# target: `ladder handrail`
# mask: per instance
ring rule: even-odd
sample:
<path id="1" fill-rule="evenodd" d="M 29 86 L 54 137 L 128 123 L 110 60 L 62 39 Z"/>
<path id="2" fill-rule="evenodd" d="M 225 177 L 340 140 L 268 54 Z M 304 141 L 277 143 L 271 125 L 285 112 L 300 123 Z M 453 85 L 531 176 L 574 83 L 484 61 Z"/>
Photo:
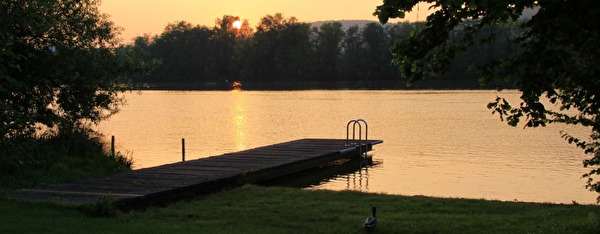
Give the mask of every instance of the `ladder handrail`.
<path id="1" fill-rule="evenodd" d="M 363 122 L 365 125 L 365 141 L 369 140 L 368 139 L 368 126 L 367 122 L 363 119 L 358 119 L 355 121 L 359 122 Z"/>
<path id="2" fill-rule="evenodd" d="M 347 124 L 346 131 L 347 129 L 346 134 L 346 146 L 347 146 L 351 145 L 349 143 L 349 127 L 351 123 L 355 122 L 355 120 L 350 120 Z M 354 136 L 354 132 L 353 130 L 353 134 Z M 353 135 L 353 139 L 354 141 L 354 137 Z"/>
<path id="3" fill-rule="evenodd" d="M 346 146 L 348 146 L 352 144 L 355 144 L 355 139 L 356 141 L 355 134 L 355 128 L 357 121 L 355 120 L 351 120 L 347 123 Z M 351 123 L 353 123 L 353 128 L 352 143 L 349 142 L 349 128 Z"/>
<path id="4" fill-rule="evenodd" d="M 356 126 L 358 123 L 359 129 L 359 135 L 358 144 L 359 156 L 363 156 L 362 148 L 363 144 L 362 135 L 362 123 L 366 124 L 365 125 L 365 153 L 364 151 L 365 155 L 367 151 L 367 147 L 366 145 L 368 142 L 368 126 L 367 122 L 363 119 L 358 119 L 354 120 L 350 120 L 347 124 L 346 139 L 346 146 L 355 145 L 356 145 Z M 350 143 L 349 134 L 349 130 L 351 122 L 353 125 L 352 143 Z"/>

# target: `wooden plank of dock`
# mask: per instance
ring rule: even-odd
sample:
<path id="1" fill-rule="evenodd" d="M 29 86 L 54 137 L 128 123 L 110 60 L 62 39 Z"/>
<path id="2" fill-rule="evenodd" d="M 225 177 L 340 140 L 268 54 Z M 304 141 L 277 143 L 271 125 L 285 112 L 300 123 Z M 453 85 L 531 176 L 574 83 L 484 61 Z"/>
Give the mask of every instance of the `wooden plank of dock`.
<path id="1" fill-rule="evenodd" d="M 69 183 L 51 184 L 40 186 L 34 188 L 18 190 L 15 195 L 19 198 L 27 200 L 52 200 L 66 203 L 81 204 L 89 204 L 103 198 L 111 199 L 116 204 L 125 209 L 138 208 L 177 200 L 190 197 L 199 194 L 252 182 L 258 182 L 316 167 L 324 163 L 346 158 L 358 157 L 358 146 L 346 146 L 346 140 L 328 139 L 301 139 L 293 141 L 276 144 L 243 151 L 154 167 L 141 169 L 109 176 L 85 179 Z M 382 140 L 369 140 L 362 146 L 362 150 L 371 150 L 373 145 L 382 143 Z"/>

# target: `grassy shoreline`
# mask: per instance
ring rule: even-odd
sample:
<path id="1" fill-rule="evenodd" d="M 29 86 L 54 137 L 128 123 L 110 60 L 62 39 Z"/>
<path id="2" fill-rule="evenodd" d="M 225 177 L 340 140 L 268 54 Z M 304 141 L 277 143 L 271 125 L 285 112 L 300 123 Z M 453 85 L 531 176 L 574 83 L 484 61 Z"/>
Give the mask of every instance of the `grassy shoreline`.
<path id="1" fill-rule="evenodd" d="M 182 201 L 163 207 L 151 207 L 146 210 L 121 213 L 106 201 L 100 201 L 92 205 L 82 207 L 51 203 L 35 203 L 11 199 L 10 193 L 17 189 L 43 183 L 50 183 L 112 173 L 129 169 L 131 161 L 123 157 L 112 157 L 106 153 L 104 145 L 96 139 L 82 135 L 63 138 L 43 139 L 39 142 L 2 148 L 0 187 L 0 233 L 112 233 L 359 233 L 368 232 L 361 226 L 373 205 L 378 208 L 379 226 L 371 233 L 597 233 L 600 228 L 600 205 L 570 205 L 491 201 L 468 199 L 438 198 L 418 196 L 404 196 L 364 193 L 353 191 L 340 191 L 304 190 L 295 188 L 248 186 L 197 197 L 191 200 Z"/>
<path id="2" fill-rule="evenodd" d="M 91 233 L 358 233 L 367 232 L 361 227 L 362 223 L 370 214 L 370 207 L 375 205 L 378 209 L 379 226 L 372 233 L 596 233 L 600 228 L 600 206 L 592 205 L 569 205 L 440 198 L 363 193 L 352 191 L 340 191 L 305 190 L 290 188 L 274 187 L 245 186 L 240 188 L 198 197 L 192 200 L 175 203 L 165 207 L 152 207 L 147 210 L 121 213 L 108 217 L 91 217 L 79 207 L 45 203 L 33 203 L 11 200 L 5 197 L 0 199 L 0 219 L 4 223 L 0 227 L 0 233 L 68 233 L 84 231 Z"/>
<path id="3" fill-rule="evenodd" d="M 106 142 L 102 141 L 100 135 L 92 131 L 81 130 L 67 134 L 42 136 L 35 138 L 14 140 L 0 143 L 0 193 L 5 193 L 16 189 L 30 187 L 46 183 L 54 183 L 72 180 L 80 178 L 99 176 L 131 170 L 132 159 L 117 153 L 113 155 L 109 152 Z"/>

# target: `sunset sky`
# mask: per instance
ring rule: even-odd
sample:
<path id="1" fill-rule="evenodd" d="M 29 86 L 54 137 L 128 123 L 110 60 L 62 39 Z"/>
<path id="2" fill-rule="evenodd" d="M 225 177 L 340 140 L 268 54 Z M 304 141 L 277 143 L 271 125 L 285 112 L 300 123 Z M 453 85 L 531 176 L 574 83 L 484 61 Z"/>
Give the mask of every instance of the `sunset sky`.
<path id="1" fill-rule="evenodd" d="M 146 33 L 151 35 L 160 34 L 168 23 L 184 20 L 190 23 L 213 27 L 216 19 L 226 15 L 238 16 L 243 19 L 248 19 L 251 26 L 256 26 L 261 17 L 270 14 L 281 13 L 286 17 L 294 16 L 302 22 L 309 22 L 329 20 L 378 20 L 372 14 L 377 6 L 382 4 L 383 0 L 304 0 L 300 1 L 280 0 L 176 0 L 169 1 L 158 0 L 102 0 L 100 8 L 101 12 L 110 15 L 110 19 L 124 30 L 121 36 L 126 41 Z M 427 7 L 420 6 L 419 20 L 425 20 Z M 417 12 L 410 14 L 403 21 L 415 21 L 417 17 Z"/>

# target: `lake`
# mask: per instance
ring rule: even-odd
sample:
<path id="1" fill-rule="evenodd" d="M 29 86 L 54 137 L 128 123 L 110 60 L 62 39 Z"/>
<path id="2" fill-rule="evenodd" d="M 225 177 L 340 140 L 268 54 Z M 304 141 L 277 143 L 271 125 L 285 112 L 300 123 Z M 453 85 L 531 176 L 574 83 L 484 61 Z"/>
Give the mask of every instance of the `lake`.
<path id="1" fill-rule="evenodd" d="M 582 167 L 583 153 L 562 139 L 560 129 L 584 137 L 590 134 L 588 130 L 561 125 L 532 129 L 508 126 L 486 108 L 486 104 L 500 95 L 516 103 L 520 94 L 515 91 L 498 92 L 494 91 L 143 91 L 126 93 L 127 103 L 118 114 L 98 126 L 98 130 L 108 137 L 115 135 L 117 151 L 134 158 L 134 168 L 143 168 L 181 161 L 181 139 L 185 138 L 187 159 L 200 158 L 303 138 L 334 138 L 345 139 L 348 120 L 363 118 L 369 123 L 369 139 L 385 140 L 371 152 L 375 162 L 374 166 L 328 178 L 309 189 L 354 190 L 391 194 L 490 199 L 494 200 L 565 203 L 594 203 L 596 194 L 586 190 L 581 175 L 588 170 Z"/>

